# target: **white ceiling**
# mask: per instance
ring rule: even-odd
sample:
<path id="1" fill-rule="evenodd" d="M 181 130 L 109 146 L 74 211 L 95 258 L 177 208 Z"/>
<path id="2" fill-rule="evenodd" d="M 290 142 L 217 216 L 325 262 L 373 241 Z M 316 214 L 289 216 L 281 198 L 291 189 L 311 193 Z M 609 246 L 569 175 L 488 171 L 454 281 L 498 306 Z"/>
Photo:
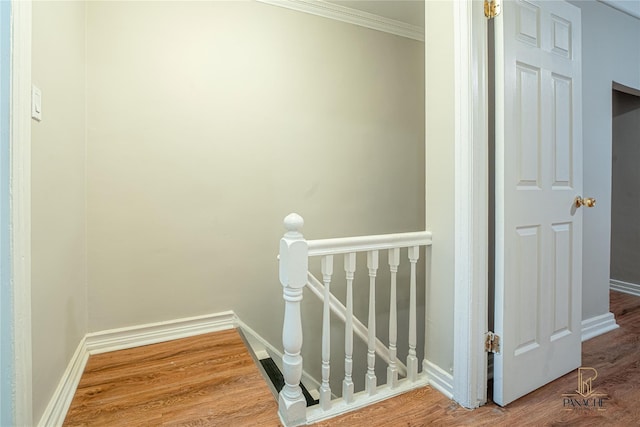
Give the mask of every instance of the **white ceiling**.
<path id="1" fill-rule="evenodd" d="M 424 0 L 327 0 L 327 2 L 377 15 L 410 24 L 424 29 L 424 21 L 425 17 Z"/>

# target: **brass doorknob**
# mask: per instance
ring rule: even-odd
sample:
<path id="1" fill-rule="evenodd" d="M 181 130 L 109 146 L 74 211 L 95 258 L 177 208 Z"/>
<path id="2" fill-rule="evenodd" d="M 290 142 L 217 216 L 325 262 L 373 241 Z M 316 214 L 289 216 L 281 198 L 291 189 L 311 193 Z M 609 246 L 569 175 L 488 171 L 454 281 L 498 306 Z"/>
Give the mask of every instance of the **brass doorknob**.
<path id="1" fill-rule="evenodd" d="M 578 208 L 582 207 L 580 206 L 585 206 L 590 208 L 595 206 L 596 202 L 596 198 L 584 198 L 584 200 L 581 196 L 577 196 L 575 200 L 575 206 Z"/>

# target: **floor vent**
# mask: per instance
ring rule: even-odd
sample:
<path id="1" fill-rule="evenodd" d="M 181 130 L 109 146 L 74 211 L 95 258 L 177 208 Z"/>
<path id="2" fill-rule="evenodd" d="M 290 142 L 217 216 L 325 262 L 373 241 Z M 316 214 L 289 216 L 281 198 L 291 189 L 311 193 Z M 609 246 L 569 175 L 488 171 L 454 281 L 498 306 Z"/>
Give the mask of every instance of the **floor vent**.
<path id="1" fill-rule="evenodd" d="M 266 358 L 259 360 L 264 370 L 278 392 L 283 388 L 284 384 L 284 379 L 282 374 L 280 370 L 272 358 Z M 307 406 L 311 406 L 319 403 L 318 399 L 314 399 L 304 385 L 301 382 L 302 391 L 307 403 Z"/>

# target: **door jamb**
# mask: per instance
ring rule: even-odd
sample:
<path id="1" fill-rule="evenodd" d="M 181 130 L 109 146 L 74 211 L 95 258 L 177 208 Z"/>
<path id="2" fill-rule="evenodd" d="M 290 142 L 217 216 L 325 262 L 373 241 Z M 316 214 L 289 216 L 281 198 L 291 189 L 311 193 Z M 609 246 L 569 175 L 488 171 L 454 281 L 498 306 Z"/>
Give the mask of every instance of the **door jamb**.
<path id="1" fill-rule="evenodd" d="M 32 390 L 31 296 L 31 101 L 32 1 L 11 0 L 12 19 L 11 66 L 10 147 L 11 165 L 10 178 L 11 284 L 13 295 L 14 375 L 15 386 L 14 407 L 14 420 L 17 425 L 33 425 Z"/>
<path id="2" fill-rule="evenodd" d="M 487 355 L 484 349 L 484 337 L 488 327 L 488 202 L 488 126 L 487 21 L 483 14 L 483 0 L 459 0 L 453 2 L 454 13 L 455 121 L 455 236 L 454 287 L 454 372 L 453 398 L 464 407 L 473 408 L 483 405 L 487 399 Z"/>

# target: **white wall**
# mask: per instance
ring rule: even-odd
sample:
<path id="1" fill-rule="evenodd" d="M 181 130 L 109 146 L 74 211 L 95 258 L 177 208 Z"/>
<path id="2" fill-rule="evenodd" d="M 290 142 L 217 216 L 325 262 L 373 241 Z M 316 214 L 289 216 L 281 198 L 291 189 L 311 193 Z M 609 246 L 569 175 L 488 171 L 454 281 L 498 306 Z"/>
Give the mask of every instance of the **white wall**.
<path id="1" fill-rule="evenodd" d="M 33 20 L 32 73 L 33 81 L 43 92 L 43 120 L 32 124 L 32 201 L 32 309 L 33 391 L 33 420 L 38 421 L 81 339 L 87 332 L 85 182 L 85 5 L 81 2 L 33 2 Z"/>
<path id="2" fill-rule="evenodd" d="M 608 293 L 610 274 L 609 270 L 611 223 L 612 95 L 612 81 L 640 89 L 640 20 L 627 15 L 596 1 L 577 1 L 573 3 L 582 8 L 583 56 L 583 102 L 584 196 L 597 198 L 597 206 L 584 212 L 583 261 L 583 320 L 606 313 L 610 310 Z"/>
<path id="3" fill-rule="evenodd" d="M 89 330 L 95 331 L 234 309 L 245 322 L 272 343 L 280 345 L 283 305 L 276 258 L 284 216 L 295 210 L 306 218 L 304 233 L 309 238 L 424 230 L 424 43 L 256 2 L 91 2 L 87 4 L 87 119 Z"/>

